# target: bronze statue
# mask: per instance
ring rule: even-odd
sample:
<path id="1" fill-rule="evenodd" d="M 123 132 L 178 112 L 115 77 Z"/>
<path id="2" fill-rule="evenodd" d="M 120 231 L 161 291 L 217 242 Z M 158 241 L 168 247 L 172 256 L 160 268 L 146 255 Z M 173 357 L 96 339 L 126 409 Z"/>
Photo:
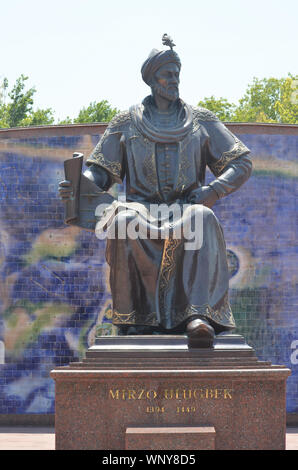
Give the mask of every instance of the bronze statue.
<path id="1" fill-rule="evenodd" d="M 122 238 L 118 236 L 107 238 L 106 258 L 110 268 L 110 284 L 113 302 L 113 323 L 118 326 L 120 335 L 141 334 L 185 334 L 200 347 L 212 347 L 215 334 L 235 328 L 235 324 L 228 298 L 229 277 L 225 243 L 221 226 L 211 208 L 218 199 L 228 195 L 239 188 L 250 176 L 252 167 L 248 148 L 225 127 L 214 114 L 206 109 L 190 106 L 179 97 L 180 60 L 173 48 L 174 42 L 165 34 L 162 43 L 171 47 L 166 50 L 153 50 L 143 65 L 141 71 L 143 79 L 151 89 L 151 93 L 142 102 L 119 114 L 111 121 L 103 136 L 86 162 L 88 168 L 84 173 L 84 180 L 89 179 L 96 194 L 107 191 L 115 182 L 121 183 L 126 176 L 126 210 L 114 212 L 110 221 L 117 236 L 120 224 L 142 223 L 147 228 L 152 224 L 160 231 L 166 223 L 161 216 L 149 221 L 149 210 L 152 205 L 178 205 L 181 209 L 181 217 L 167 221 L 168 227 L 179 227 L 186 223 L 196 231 L 202 229 L 202 243 L 198 249 L 185 249 L 187 239 L 183 234 L 177 239 L 170 230 L 168 238 L 154 237 Z M 73 186 L 70 181 L 64 181 L 59 184 L 62 200 L 69 201 Z M 205 173 L 207 165 L 216 178 L 209 184 L 205 186 Z M 114 207 L 120 207 L 121 203 L 114 202 Z M 195 225 L 200 219 L 200 227 Z"/>

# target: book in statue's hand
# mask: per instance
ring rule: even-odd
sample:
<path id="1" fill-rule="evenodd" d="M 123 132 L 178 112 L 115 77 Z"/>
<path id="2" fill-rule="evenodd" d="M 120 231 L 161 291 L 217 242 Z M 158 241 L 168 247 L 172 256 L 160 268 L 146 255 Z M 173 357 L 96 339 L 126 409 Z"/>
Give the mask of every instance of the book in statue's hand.
<path id="1" fill-rule="evenodd" d="M 73 189 L 73 195 L 71 199 L 66 202 L 65 215 L 65 223 L 78 226 L 86 230 L 94 231 L 97 222 L 101 220 L 101 213 L 104 217 L 104 210 L 97 210 L 97 216 L 95 216 L 95 212 L 99 205 L 102 208 L 109 206 L 115 200 L 113 196 L 107 192 L 102 191 L 98 186 L 87 178 L 82 174 L 83 154 L 77 152 L 73 154 L 73 158 L 64 161 L 65 179 L 70 181 Z"/>

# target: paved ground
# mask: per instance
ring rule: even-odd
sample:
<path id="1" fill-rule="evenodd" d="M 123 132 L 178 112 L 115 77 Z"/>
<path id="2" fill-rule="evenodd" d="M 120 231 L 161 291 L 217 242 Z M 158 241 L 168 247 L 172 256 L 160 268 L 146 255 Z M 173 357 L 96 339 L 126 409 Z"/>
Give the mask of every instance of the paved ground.
<path id="1" fill-rule="evenodd" d="M 287 428 L 286 443 L 286 449 L 289 450 L 298 450 L 298 428 Z"/>
<path id="2" fill-rule="evenodd" d="M 55 450 L 55 437 L 54 428 L 17 427 L 0 427 L 0 450 Z M 286 444 L 287 450 L 298 450 L 298 428 L 287 428 Z"/>
<path id="3" fill-rule="evenodd" d="M 21 427 L 0 427 L 0 450 L 55 450 L 55 433 L 54 428 Z"/>

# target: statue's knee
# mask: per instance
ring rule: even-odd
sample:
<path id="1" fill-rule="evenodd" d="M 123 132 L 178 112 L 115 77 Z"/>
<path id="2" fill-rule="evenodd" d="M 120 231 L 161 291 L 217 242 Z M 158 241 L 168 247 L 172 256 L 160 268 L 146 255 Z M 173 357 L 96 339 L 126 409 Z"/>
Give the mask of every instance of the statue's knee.
<path id="1" fill-rule="evenodd" d="M 116 227 L 125 226 L 125 227 L 137 217 L 137 215 L 136 211 L 132 210 L 125 210 L 127 211 L 122 211 L 118 213 L 115 217 L 114 222 Z"/>
<path id="2" fill-rule="evenodd" d="M 128 240 L 129 238 L 130 228 L 135 225 L 134 221 L 135 222 L 138 216 L 138 214 L 134 210 L 130 210 L 126 211 L 122 211 L 117 214 L 114 219 L 110 231 L 108 235 L 118 240 Z"/>
<path id="3" fill-rule="evenodd" d="M 191 217 L 191 226 L 193 231 L 196 231 L 200 228 L 206 227 L 217 226 L 218 224 L 218 220 L 216 216 L 213 211 L 209 208 L 202 205 L 196 204 L 192 206 Z"/>
<path id="4" fill-rule="evenodd" d="M 217 220 L 217 219 L 212 209 L 209 208 L 205 206 L 202 206 L 203 210 L 203 212 L 202 210 L 204 220 Z"/>
<path id="5" fill-rule="evenodd" d="M 200 204 L 193 204 L 191 208 L 191 214 L 197 218 L 201 218 L 205 220 L 208 219 L 216 218 L 216 217 L 213 211 L 209 208 Z"/>

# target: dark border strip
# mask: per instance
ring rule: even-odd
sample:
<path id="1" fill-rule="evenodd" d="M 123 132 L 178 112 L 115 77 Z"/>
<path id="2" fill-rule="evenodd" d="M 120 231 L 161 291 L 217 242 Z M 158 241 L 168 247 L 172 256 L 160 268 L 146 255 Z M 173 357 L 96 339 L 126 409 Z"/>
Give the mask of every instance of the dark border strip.
<path id="1" fill-rule="evenodd" d="M 39 427 L 54 426 L 55 424 L 55 414 L 0 414 L 0 427 L 3 426 L 41 426 Z M 287 413 L 287 417 L 286 422 L 287 426 L 292 427 L 298 427 L 298 413 Z"/>
<path id="2" fill-rule="evenodd" d="M 56 125 L 48 126 L 9 128 L 4 128 L 0 129 L 0 139 L 11 139 L 35 137 L 56 136 L 70 136 L 86 134 L 92 135 L 95 134 L 102 134 L 105 130 L 107 126 L 107 123 L 90 123 L 86 124 Z M 298 125 L 294 124 L 259 123 L 225 123 L 230 130 L 236 134 L 250 134 L 285 135 L 298 135 Z"/>
<path id="3" fill-rule="evenodd" d="M 0 414 L 0 426 L 25 426 L 40 427 L 55 426 L 55 414 Z"/>

